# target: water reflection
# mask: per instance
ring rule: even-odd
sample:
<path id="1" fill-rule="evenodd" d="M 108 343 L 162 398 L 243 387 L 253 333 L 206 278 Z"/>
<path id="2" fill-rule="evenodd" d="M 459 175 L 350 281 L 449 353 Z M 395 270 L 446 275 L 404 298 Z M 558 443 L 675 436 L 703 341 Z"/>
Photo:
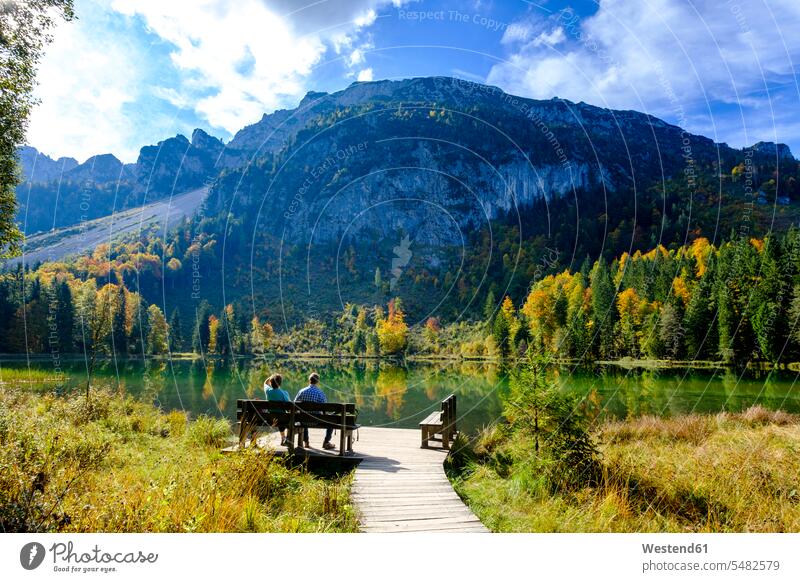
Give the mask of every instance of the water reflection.
<path id="1" fill-rule="evenodd" d="M 231 363 L 198 360 L 101 362 L 96 373 L 96 382 L 103 382 L 169 409 L 184 409 L 194 414 L 214 414 L 233 418 L 237 398 L 261 398 L 264 379 L 274 371 L 284 375 L 284 387 L 293 395 L 306 384 L 308 374 L 314 370 L 322 376 L 322 386 L 331 401 L 356 402 L 362 424 L 413 428 L 450 393 L 457 393 L 461 428 L 474 430 L 499 418 L 502 410 L 501 396 L 507 389 L 506 370 L 498 365 L 480 362 L 423 362 L 406 365 L 372 360 L 280 360 L 271 361 L 238 361 Z M 743 409 L 757 403 L 769 408 L 800 412 L 800 396 L 795 387 L 797 373 L 756 371 L 744 375 L 730 370 L 625 370 L 613 367 L 577 369 L 552 367 L 547 374 L 562 389 L 581 396 L 583 409 L 592 418 L 658 415 Z M 86 380 L 83 362 L 61 362 L 70 386 L 76 387 Z M 27 369 L 27 363 L 6 361 L 1 364 L 3 368 Z M 50 362 L 32 362 L 32 368 L 47 371 Z"/>

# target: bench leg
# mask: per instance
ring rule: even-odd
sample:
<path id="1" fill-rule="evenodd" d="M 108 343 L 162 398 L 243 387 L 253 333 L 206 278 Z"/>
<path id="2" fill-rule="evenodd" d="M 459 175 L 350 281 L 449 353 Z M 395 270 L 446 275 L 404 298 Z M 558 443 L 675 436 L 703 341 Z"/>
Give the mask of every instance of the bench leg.
<path id="1" fill-rule="evenodd" d="M 347 431 L 347 451 L 351 453 L 353 452 L 353 435 L 352 431 Z"/>
<path id="2" fill-rule="evenodd" d="M 288 447 L 289 452 L 294 452 L 294 427 L 290 424 L 286 430 L 286 440 Z"/>
<path id="3" fill-rule="evenodd" d="M 445 429 L 445 430 L 442 431 L 442 445 L 443 449 L 448 450 L 450 449 L 450 436 L 449 431 Z"/>
<path id="4" fill-rule="evenodd" d="M 340 430 L 340 437 L 339 456 L 343 456 L 345 452 L 346 440 L 346 431 L 343 427 Z"/>
<path id="5" fill-rule="evenodd" d="M 422 427 L 421 430 L 421 448 L 428 448 L 428 444 L 429 436 L 427 427 Z"/>

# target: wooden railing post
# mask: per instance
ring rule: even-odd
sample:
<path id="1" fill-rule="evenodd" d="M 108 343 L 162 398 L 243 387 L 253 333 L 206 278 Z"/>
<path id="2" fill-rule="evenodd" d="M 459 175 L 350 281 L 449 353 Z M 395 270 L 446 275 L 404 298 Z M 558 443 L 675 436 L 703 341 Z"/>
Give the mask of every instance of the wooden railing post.
<path id="1" fill-rule="evenodd" d="M 457 401 L 456 396 L 454 393 L 452 396 L 453 400 L 452 401 L 452 431 L 454 434 L 457 433 Z"/>

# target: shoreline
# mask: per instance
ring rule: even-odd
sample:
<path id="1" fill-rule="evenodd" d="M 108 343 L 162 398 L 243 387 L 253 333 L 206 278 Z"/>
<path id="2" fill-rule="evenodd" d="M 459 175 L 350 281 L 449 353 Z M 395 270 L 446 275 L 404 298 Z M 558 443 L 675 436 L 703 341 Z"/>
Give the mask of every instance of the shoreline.
<path id="1" fill-rule="evenodd" d="M 211 361 L 216 362 L 241 361 L 312 360 L 357 361 L 401 364 L 408 363 L 475 363 L 503 365 L 513 365 L 519 362 L 518 358 L 504 360 L 496 357 L 477 356 L 473 357 L 415 354 L 404 356 L 383 356 L 312 352 L 255 354 L 237 355 L 233 357 L 218 355 L 201 355 L 188 352 L 163 355 L 128 355 L 124 357 L 104 356 L 97 356 L 95 361 L 120 361 L 125 362 L 144 361 Z M 623 358 L 615 360 L 602 360 L 584 361 L 560 358 L 551 358 L 550 363 L 556 366 L 573 366 L 583 368 L 596 366 L 648 370 L 693 369 L 703 370 L 724 369 L 741 369 L 741 367 L 723 361 L 703 360 L 664 360 Z M 781 362 L 775 363 L 752 361 L 747 363 L 744 369 L 766 371 L 780 370 L 796 372 L 800 372 L 800 362 Z M 0 364 L 4 362 L 39 362 L 52 360 L 52 353 L 27 354 L 0 353 Z M 58 360 L 67 362 L 86 361 L 84 354 L 61 354 Z"/>

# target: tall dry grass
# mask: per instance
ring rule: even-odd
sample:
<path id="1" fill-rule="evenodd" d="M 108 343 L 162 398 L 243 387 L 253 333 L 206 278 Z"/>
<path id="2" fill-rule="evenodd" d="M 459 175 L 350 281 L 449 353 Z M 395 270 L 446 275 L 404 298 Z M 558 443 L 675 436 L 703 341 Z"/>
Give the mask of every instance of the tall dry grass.
<path id="1" fill-rule="evenodd" d="M 314 532 L 356 531 L 356 516 L 349 503 L 349 478 L 326 480 L 286 467 L 277 457 L 254 451 L 222 456 L 219 448 L 229 436 L 228 423 L 219 419 L 201 418 L 192 421 L 180 412 L 167 413 L 122 395 L 95 389 L 89 401 L 82 395 L 61 397 L 0 388 L 0 531 L 157 532 L 307 531 Z"/>
<path id="2" fill-rule="evenodd" d="M 457 489 L 487 526 L 496 531 L 576 532 L 678 531 L 721 532 L 800 532 L 800 416 L 755 406 L 743 412 L 661 418 L 649 417 L 604 423 L 594 434 L 602 453 L 603 477 L 599 484 L 571 492 L 554 493 L 541 486 L 528 457 L 532 447 L 515 435 L 493 429 L 485 432 L 471 447 L 472 460 L 454 481 Z"/>

